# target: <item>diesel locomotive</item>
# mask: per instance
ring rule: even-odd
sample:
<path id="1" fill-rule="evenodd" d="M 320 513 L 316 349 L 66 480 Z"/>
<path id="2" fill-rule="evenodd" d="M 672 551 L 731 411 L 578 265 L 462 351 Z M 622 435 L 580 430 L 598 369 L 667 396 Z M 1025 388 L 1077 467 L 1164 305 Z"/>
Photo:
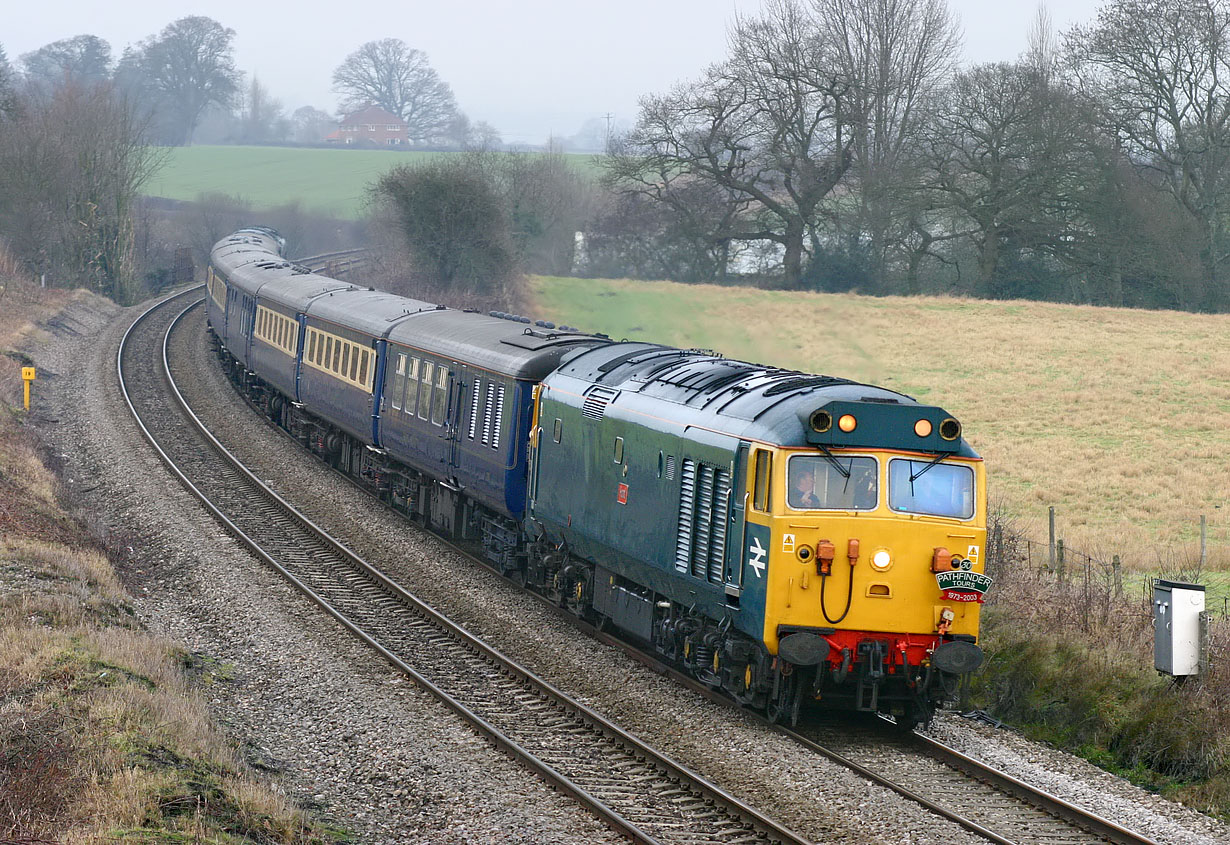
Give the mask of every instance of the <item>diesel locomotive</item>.
<path id="1" fill-rule="evenodd" d="M 980 604 L 991 581 L 984 571 L 986 505 L 983 462 L 964 440 L 960 423 L 944 410 L 881 387 L 722 358 L 711 351 L 625 341 L 513 315 L 456 310 L 320 276 L 283 258 L 283 242 L 273 230 L 249 227 L 221 240 L 210 253 L 206 303 L 209 330 L 228 373 L 251 400 L 304 445 L 398 510 L 449 538 L 473 542 L 496 569 L 574 612 L 660 653 L 701 681 L 776 720 L 794 722 L 809 704 L 894 713 L 902 726 L 925 721 L 983 659 L 976 643 Z"/>

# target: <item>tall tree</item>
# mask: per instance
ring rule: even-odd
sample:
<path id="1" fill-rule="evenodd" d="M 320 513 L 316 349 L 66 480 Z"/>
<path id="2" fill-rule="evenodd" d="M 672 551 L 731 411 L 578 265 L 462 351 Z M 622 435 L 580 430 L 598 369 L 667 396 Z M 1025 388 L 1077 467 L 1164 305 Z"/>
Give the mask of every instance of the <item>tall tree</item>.
<path id="1" fill-rule="evenodd" d="M 864 245 L 873 286 L 883 288 L 889 250 L 906 236 L 905 218 L 898 213 L 910 181 L 907 172 L 909 160 L 927 116 L 925 105 L 951 76 L 960 43 L 957 22 L 944 0 L 811 0 L 819 39 L 830 46 L 831 58 L 850 87 L 845 101 L 853 116 L 849 124 L 853 140 L 853 171 L 858 203 L 840 198 L 832 210 L 835 226 L 848 254 Z"/>
<path id="2" fill-rule="evenodd" d="M 722 228 L 710 234 L 715 243 L 743 240 L 773 242 L 781 247 L 784 283 L 792 287 L 802 280 L 807 243 L 817 224 L 821 202 L 844 179 L 852 161 L 853 139 L 849 123 L 850 82 L 836 69 L 803 5 L 797 0 L 768 0 L 760 17 L 739 19 L 730 35 L 731 57 L 712 67 L 700 81 L 665 94 L 644 96 L 637 125 L 614 153 L 606 158 L 607 177 L 618 189 L 640 193 L 684 210 L 682 199 L 693 179 L 709 183 L 728 199 L 731 214 L 721 215 Z"/>
<path id="3" fill-rule="evenodd" d="M 293 138 L 295 142 L 308 144 L 321 143 L 329 133 L 336 129 L 338 123 L 329 113 L 311 106 L 303 106 L 294 111 L 291 116 Z"/>
<path id="4" fill-rule="evenodd" d="M 714 242 L 765 241 L 778 245 L 785 285 L 836 279 L 844 242 L 861 248 L 870 230 L 876 273 L 882 270 L 897 203 L 891 187 L 898 182 L 905 150 L 917 139 L 923 102 L 946 77 L 956 49 L 955 24 L 943 0 L 768 0 L 759 16 L 738 19 L 731 33 L 729 59 L 711 68 L 700 81 L 667 94 L 643 97 L 638 125 L 606 160 L 609 180 L 621 190 L 637 192 L 685 211 L 684 196 L 697 197 L 690 183 L 698 179 L 716 187 L 734 213 L 717 217 L 722 226 L 710 234 Z"/>
<path id="5" fill-rule="evenodd" d="M 104 40 L 93 35 L 84 34 L 51 43 L 24 55 L 20 59 L 27 82 L 44 91 L 50 91 L 63 84 L 74 83 L 86 85 L 101 83 L 111 78 L 111 46 Z"/>
<path id="6" fill-rule="evenodd" d="M 18 101 L 15 83 L 15 75 L 8 61 L 3 45 L 0 45 L 0 121 L 15 115 L 18 107 Z"/>
<path id="7" fill-rule="evenodd" d="M 23 105 L 23 120 L 0 122 L 0 230 L 5 232 L 7 242 L 32 273 L 46 272 L 53 283 L 69 286 L 85 286 L 121 301 L 132 301 L 136 290 L 133 221 L 141 186 L 161 162 L 161 152 L 144 139 L 142 121 L 125 98 L 110 85 L 81 85 L 71 82 L 57 87 L 49 97 L 35 97 Z"/>
<path id="8" fill-rule="evenodd" d="M 1008 252 L 1037 246 L 1045 240 L 1047 198 L 1054 195 L 1054 172 L 1048 159 L 1061 153 L 1038 129 L 1046 122 L 1046 104 L 1036 71 L 1024 65 L 998 63 L 977 66 L 958 74 L 939 101 L 928 137 L 925 165 L 927 185 L 939 196 L 933 207 L 945 212 L 936 220 L 971 242 L 976 253 L 977 277 L 973 293 L 987 297 L 1007 295 L 1000 272 Z"/>
<path id="9" fill-rule="evenodd" d="M 368 42 L 346 57 L 333 74 L 334 89 L 344 97 L 343 108 L 350 110 L 374 104 L 407 121 L 410 140 L 416 143 L 431 142 L 446 133 L 457 112 L 454 96 L 450 87 L 431 66 L 425 53 L 409 46 L 399 39 L 388 38 Z"/>
<path id="10" fill-rule="evenodd" d="M 239 139 L 245 143 L 262 143 L 282 141 L 291 134 L 291 122 L 286 118 L 281 102 L 270 94 L 267 88 L 254 76 L 244 93 L 239 122 Z"/>
<path id="11" fill-rule="evenodd" d="M 1066 35 L 1066 45 L 1078 64 L 1078 79 L 1085 93 L 1103 108 L 1106 122 L 1122 142 L 1129 160 L 1167 190 L 1201 228 L 1203 240 L 1201 256 L 1207 283 L 1202 305 L 1212 310 L 1230 305 L 1225 266 L 1230 253 L 1225 214 L 1230 207 L 1230 5 L 1224 0 L 1112 0 L 1100 9 L 1095 24 L 1076 27 Z"/>
<path id="12" fill-rule="evenodd" d="M 232 43 L 236 32 L 207 17 L 188 16 L 169 24 L 159 35 L 150 37 L 125 53 L 116 73 L 157 119 L 162 142 L 174 145 L 188 144 L 203 113 L 209 105 L 230 106 L 239 90 L 241 75 L 235 68 Z"/>

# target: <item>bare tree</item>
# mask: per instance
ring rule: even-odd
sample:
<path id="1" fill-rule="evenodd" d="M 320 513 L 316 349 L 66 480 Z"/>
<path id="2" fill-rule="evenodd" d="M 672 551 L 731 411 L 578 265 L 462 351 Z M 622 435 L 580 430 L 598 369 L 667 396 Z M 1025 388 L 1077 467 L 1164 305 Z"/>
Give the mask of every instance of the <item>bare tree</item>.
<path id="1" fill-rule="evenodd" d="M 940 87 L 950 79 L 961 41 L 957 23 L 944 0 L 811 0 L 818 36 L 849 88 L 844 100 L 853 140 L 853 167 L 858 201 L 856 205 L 843 198 L 832 207 L 833 221 L 848 254 L 865 242 L 871 281 L 882 288 L 886 271 L 887 252 L 907 235 L 906 219 L 897 213 L 910 183 L 906 168 L 927 116 L 925 106 Z M 857 208 L 853 215 L 845 209 Z"/>
<path id="2" fill-rule="evenodd" d="M 107 41 L 92 35 L 85 34 L 53 42 L 22 56 L 20 60 L 27 83 L 43 91 L 50 91 L 61 85 L 68 83 L 91 85 L 109 80 L 111 75 L 111 49 Z"/>
<path id="3" fill-rule="evenodd" d="M 1121 139 L 1130 161 L 1157 177 L 1151 180 L 1164 187 L 1196 221 L 1203 232 L 1202 257 L 1207 285 L 1202 305 L 1210 310 L 1225 307 L 1230 300 L 1225 289 L 1223 266 L 1230 255 L 1224 220 L 1230 199 L 1230 7 L 1224 0 L 1187 0 L 1178 4 L 1161 0 L 1113 0 L 1099 10 L 1096 23 L 1069 31 L 1064 40 L 1077 65 L 1078 80 L 1085 94 L 1102 106 L 1108 125 Z"/>
<path id="4" fill-rule="evenodd" d="M 354 109 L 374 104 L 407 121 L 409 138 L 416 143 L 430 142 L 445 134 L 456 113 L 456 104 L 451 88 L 430 65 L 424 52 L 410 47 L 399 39 L 389 38 L 368 42 L 346 57 L 333 74 L 334 89 L 344 97 L 343 108 Z"/>
<path id="5" fill-rule="evenodd" d="M 254 76 L 244 94 L 239 118 L 240 126 L 239 139 L 246 143 L 261 143 L 282 141 L 291 134 L 291 122 L 285 116 L 281 102 L 270 95 L 268 89 Z"/>
<path id="6" fill-rule="evenodd" d="M 71 83 L 59 86 L 51 97 L 32 100 L 23 105 L 23 120 L 0 123 L 0 229 L 7 234 L 10 245 L 32 273 L 47 272 L 57 284 L 85 286 L 121 301 L 132 301 L 138 288 L 133 253 L 133 211 L 142 185 L 161 163 L 162 153 L 144 140 L 142 122 L 129 102 L 109 84 L 84 86 Z"/>
<path id="7" fill-rule="evenodd" d="M 951 215 L 943 224 L 970 241 L 976 249 L 978 272 L 974 293 L 985 297 L 1003 293 L 995 285 L 1005 250 L 1038 243 L 1037 226 L 1042 225 L 1044 196 L 1048 189 L 1047 150 L 1036 130 L 1045 117 L 1045 102 L 1040 96 L 1038 77 L 1029 67 L 1001 63 L 977 66 L 958 75 L 938 104 L 928 140 L 928 185 L 940 195 L 935 206 Z"/>
<path id="8" fill-rule="evenodd" d="M 790 287 L 801 283 L 806 249 L 819 220 L 820 204 L 846 176 L 852 161 L 854 140 L 850 125 L 850 83 L 835 66 L 811 19 L 798 0 L 768 0 L 760 17 L 738 19 L 730 36 L 731 56 L 726 62 L 713 66 L 699 82 L 678 88 L 667 95 L 644 96 L 637 125 L 605 164 L 609 182 L 619 190 L 636 191 L 670 204 L 694 178 L 713 184 L 729 201 L 730 214 L 721 215 L 722 228 L 711 235 L 715 243 L 737 240 L 774 242 L 781 248 L 784 283 Z"/>
<path id="9" fill-rule="evenodd" d="M 175 145 L 188 144 L 205 109 L 212 104 L 230 106 L 239 90 L 241 75 L 235 68 L 232 43 L 236 32 L 207 17 L 188 16 L 171 23 L 158 35 L 144 40 L 134 49 L 126 50 L 116 74 L 157 119 L 157 127 L 163 142 Z"/>

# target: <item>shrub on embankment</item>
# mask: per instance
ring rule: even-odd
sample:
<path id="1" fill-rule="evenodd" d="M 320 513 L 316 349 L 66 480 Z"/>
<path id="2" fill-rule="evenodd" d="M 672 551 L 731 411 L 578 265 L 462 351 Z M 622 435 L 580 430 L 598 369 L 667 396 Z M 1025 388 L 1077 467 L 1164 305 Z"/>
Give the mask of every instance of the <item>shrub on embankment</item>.
<path id="1" fill-rule="evenodd" d="M 28 361 L 11 350 L 36 321 L 55 311 L 72 293 L 42 291 L 9 279 L 3 303 L 20 309 L 0 308 L 0 841 L 171 841 L 287 843 L 333 842 L 337 837 L 310 821 L 249 772 L 234 746 L 214 728 L 198 688 L 204 682 L 226 683 L 225 672 L 186 655 L 181 647 L 143 633 L 106 550 L 68 513 L 58 481 L 45 464 L 40 444 L 24 423 L 20 407 L 20 366 Z"/>
<path id="2" fill-rule="evenodd" d="M 1230 668 L 1212 660 L 1204 675 L 1179 682 L 1154 670 L 1150 598 L 1138 588 L 1118 589 L 1112 573 L 1076 569 L 1061 580 L 1058 573 L 1011 558 L 995 562 L 995 590 L 983 613 L 982 644 L 988 655 L 987 665 L 972 680 L 971 703 L 1029 736 L 1072 752 L 1154 791 L 1219 817 L 1230 818 Z M 1230 623 L 1216 618 L 1209 625 L 1209 653 L 1218 653 L 1230 644 Z"/>

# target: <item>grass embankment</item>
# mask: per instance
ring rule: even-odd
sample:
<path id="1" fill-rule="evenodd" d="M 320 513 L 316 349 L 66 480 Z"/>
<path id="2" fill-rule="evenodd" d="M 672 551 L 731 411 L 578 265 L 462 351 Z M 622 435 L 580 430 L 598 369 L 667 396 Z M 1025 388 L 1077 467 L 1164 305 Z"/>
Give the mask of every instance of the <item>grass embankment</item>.
<path id="1" fill-rule="evenodd" d="M 10 352 L 36 321 L 56 311 L 73 293 L 41 291 L 10 282 L 0 294 L 0 840 L 88 842 L 114 841 L 307 843 L 336 841 L 337 837 L 310 822 L 248 771 L 234 748 L 213 726 L 198 690 L 204 684 L 226 682 L 226 671 L 185 653 L 180 646 L 144 634 L 104 549 L 63 510 L 57 481 L 40 458 L 38 442 L 22 425 L 20 398 L 20 357 Z"/>
<path id="2" fill-rule="evenodd" d="M 434 157 L 455 155 L 459 153 L 398 150 L 371 150 L 231 146 L 192 146 L 168 148 L 165 164 L 143 187 L 147 195 L 195 202 L 202 194 L 220 193 L 243 198 L 259 211 L 299 201 L 305 210 L 343 219 L 356 219 L 361 213 L 367 187 L 388 170 L 401 164 L 416 164 Z M 582 173 L 592 173 L 594 156 L 577 154 L 567 156 Z"/>
<path id="3" fill-rule="evenodd" d="M 1037 738 L 1050 741 L 1153 789 L 1230 819 L 1230 623 L 1218 616 L 1210 627 L 1210 673 L 1179 688 L 1153 671 L 1149 600 L 1140 590 L 1145 576 L 1194 574 L 1200 514 L 1210 517 L 1209 567 L 1200 578 L 1224 588 L 1230 573 L 1223 503 L 1230 488 L 1230 427 L 1223 425 L 1230 409 L 1230 317 L 1019 302 L 995 302 L 941 298 L 876 298 L 623 281 L 540 278 L 533 282 L 537 315 L 626 338 L 713 349 L 734 357 L 883 384 L 946 408 L 963 422 L 967 436 L 987 461 L 992 499 L 1017 534 L 1046 539 L 1046 507 L 1057 507 L 1060 534 L 1071 546 L 1108 559 L 1119 553 L 1126 570 L 1118 597 L 1111 571 L 1068 564 L 1066 584 L 1037 568 L 1046 551 L 1029 560 L 1018 542 L 1000 568 L 981 632 L 990 660 L 976 678 L 974 703 Z M 1212 594 L 1209 608 L 1221 611 L 1221 596 Z"/>

